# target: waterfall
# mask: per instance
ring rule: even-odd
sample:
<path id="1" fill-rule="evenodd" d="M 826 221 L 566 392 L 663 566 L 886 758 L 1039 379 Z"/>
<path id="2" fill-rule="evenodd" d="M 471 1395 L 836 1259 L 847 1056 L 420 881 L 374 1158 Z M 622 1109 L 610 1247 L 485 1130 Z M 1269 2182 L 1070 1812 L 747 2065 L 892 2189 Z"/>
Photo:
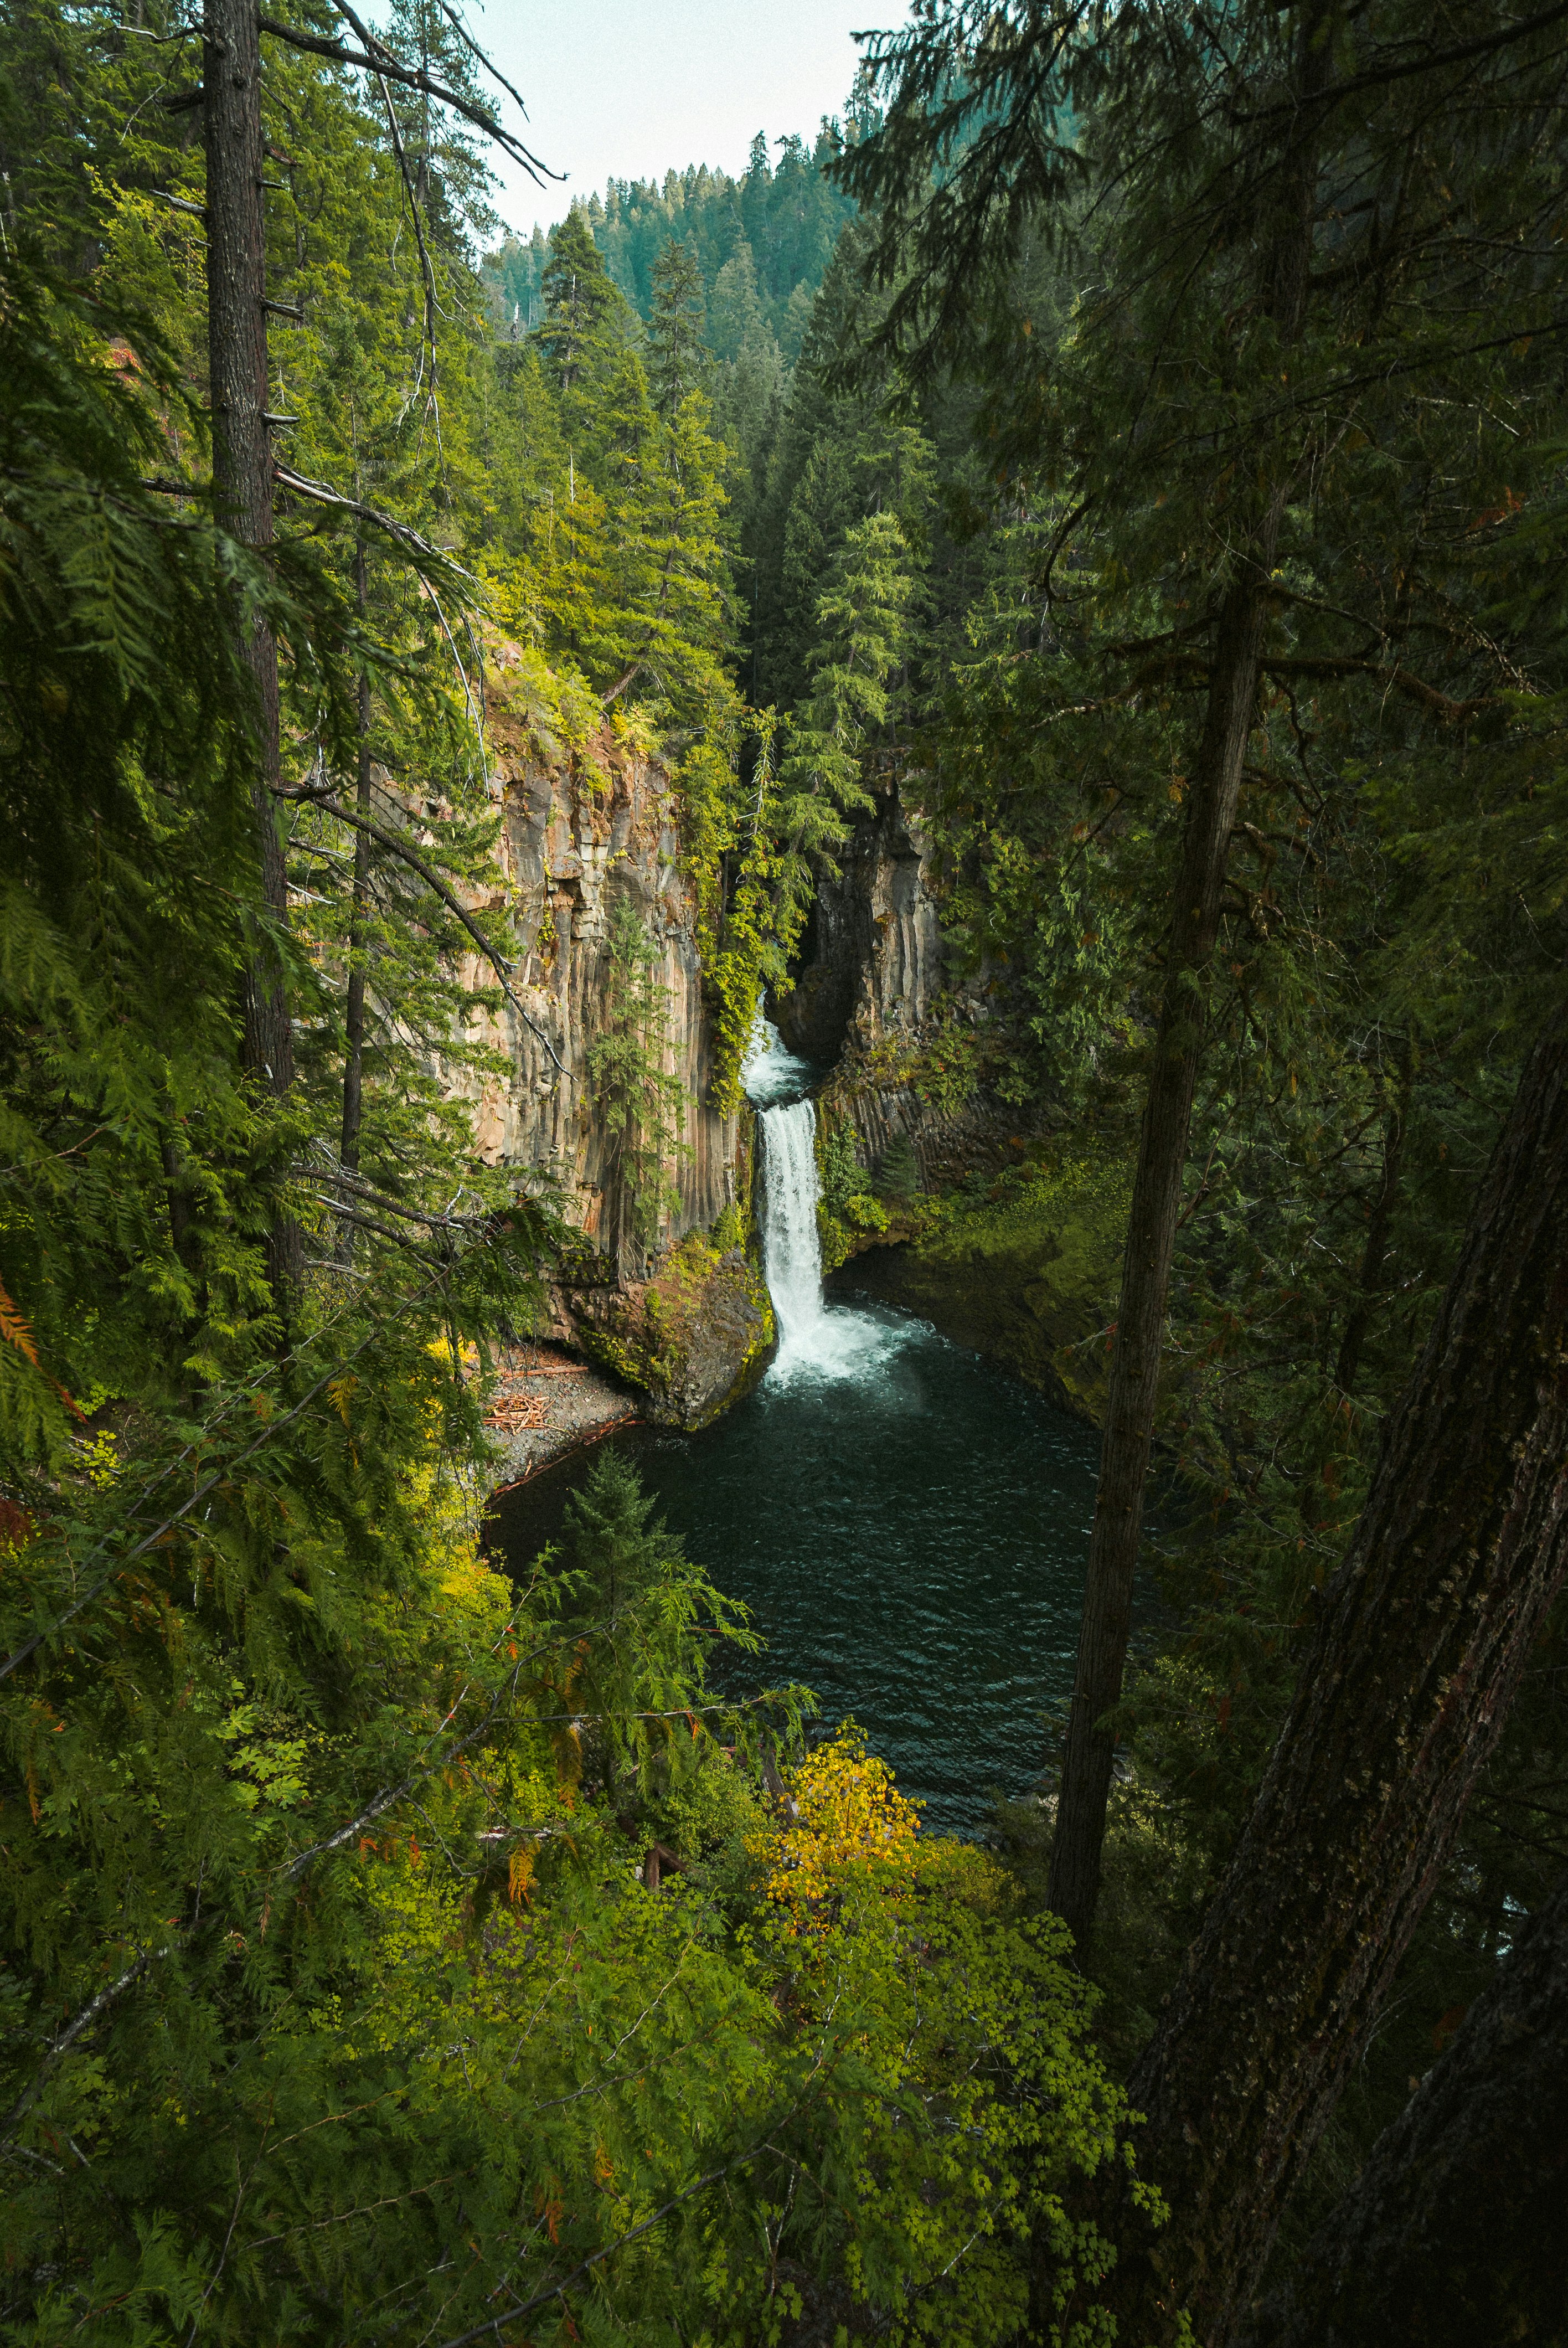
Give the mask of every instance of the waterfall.
<path id="1" fill-rule="evenodd" d="M 825 1319 L 817 1216 L 818 1183 L 815 1151 L 815 1115 L 811 1098 L 765 1108 L 761 1113 L 765 1192 L 762 1230 L 764 1274 L 778 1323 L 782 1364 L 818 1354 Z"/>
<path id="2" fill-rule="evenodd" d="M 756 1109 L 764 1187 L 762 1230 L 764 1270 L 778 1327 L 779 1349 L 768 1378 L 783 1384 L 804 1373 L 839 1378 L 859 1376 L 903 1344 L 903 1333 L 865 1312 L 824 1303 L 817 1214 L 819 1187 L 815 1158 L 816 1109 L 806 1089 L 815 1075 L 810 1064 L 784 1051 L 776 1030 L 759 1012 L 742 1071 L 745 1090 Z"/>

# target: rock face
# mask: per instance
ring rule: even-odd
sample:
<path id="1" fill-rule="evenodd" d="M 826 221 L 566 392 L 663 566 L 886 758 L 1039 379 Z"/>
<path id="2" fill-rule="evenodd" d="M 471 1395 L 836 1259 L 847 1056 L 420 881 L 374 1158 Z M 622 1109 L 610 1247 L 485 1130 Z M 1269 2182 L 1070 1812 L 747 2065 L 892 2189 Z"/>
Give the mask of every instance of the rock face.
<path id="1" fill-rule="evenodd" d="M 829 1066 L 847 1049 L 868 1048 L 887 1033 L 913 1037 L 923 1025 L 941 989 L 942 958 L 937 903 L 930 891 L 927 847 L 918 817 L 906 810 L 895 788 L 856 826 L 838 876 L 820 875 L 795 986 L 776 1006 L 780 1035 L 787 1049 Z"/>
<path id="2" fill-rule="evenodd" d="M 923 824 L 894 788 L 855 827 L 836 876 L 820 873 L 794 988 L 774 1005 L 785 1047 L 831 1070 L 821 1100 L 825 1124 L 846 1118 L 855 1127 L 861 1162 L 873 1167 L 897 1136 L 909 1139 L 927 1190 L 946 1189 L 979 1163 L 1000 1162 L 1017 1117 L 965 1076 L 975 1035 L 990 1018 L 982 985 L 947 983 L 930 848 Z"/>
<path id="3" fill-rule="evenodd" d="M 900 1138 L 913 1148 L 924 1197 L 888 1203 L 886 1234 L 857 1229 L 825 1207 L 823 1233 L 829 1263 L 852 1256 L 838 1280 L 922 1314 L 956 1340 L 993 1358 L 1075 1415 L 1099 1424 L 1105 1396 L 1103 1332 L 1113 1313 L 1127 1206 L 1126 1169 L 1113 1155 L 1088 1153 L 999 1098 L 984 1082 L 986 1033 L 991 1018 L 985 973 L 958 983 L 944 971 L 932 858 L 920 820 L 892 792 L 856 827 L 837 878 L 820 878 L 796 987 L 775 1005 L 786 1045 L 831 1068 L 817 1100 L 825 1149 L 838 1128 L 851 1129 L 856 1163 L 871 1177 Z"/>
<path id="4" fill-rule="evenodd" d="M 643 1415 L 659 1424 L 693 1430 L 708 1424 L 753 1386 L 766 1367 L 775 1334 L 771 1306 L 759 1272 L 739 1247 L 720 1252 L 693 1232 L 655 1276 L 645 1282 L 571 1290 L 567 1299 L 579 1343 L 591 1358 L 640 1389 L 647 1396 Z"/>
<path id="5" fill-rule="evenodd" d="M 487 698 L 491 795 L 501 815 L 494 886 L 470 900 L 489 937 L 508 953 L 518 1002 L 490 1014 L 488 1037 L 508 1062 L 507 1075 L 484 1083 L 454 1070 L 451 1090 L 473 1101 L 481 1157 L 551 1178 L 581 1239 L 571 1272 L 554 1289 L 551 1334 L 579 1345 L 648 1395 L 651 1409 L 672 1426 L 700 1425 L 764 1350 L 759 1312 L 742 1297 L 746 1224 L 738 1182 L 750 1113 L 723 1116 L 711 1104 L 714 1034 L 702 995 L 694 893 L 680 865 L 676 800 L 664 767 L 607 727 L 572 756 L 551 738 L 531 657 L 507 644 L 491 647 Z M 647 941 L 663 1029 L 659 1056 L 677 1085 L 682 1113 L 663 1163 L 668 1196 L 651 1238 L 638 1235 L 633 1201 L 595 1107 L 591 1048 L 617 1014 L 610 928 L 617 899 L 635 912 Z M 713 1284 L 712 1306 L 683 1314 L 684 1339 L 669 1323 L 659 1344 L 631 1336 L 663 1293 L 676 1253 L 692 1234 L 718 1233 L 723 1243 L 701 1248 L 702 1279 Z M 494 983 L 488 966 L 476 954 L 465 973 L 477 987 Z M 682 1275 L 685 1298 L 695 1276 L 692 1258 Z"/>

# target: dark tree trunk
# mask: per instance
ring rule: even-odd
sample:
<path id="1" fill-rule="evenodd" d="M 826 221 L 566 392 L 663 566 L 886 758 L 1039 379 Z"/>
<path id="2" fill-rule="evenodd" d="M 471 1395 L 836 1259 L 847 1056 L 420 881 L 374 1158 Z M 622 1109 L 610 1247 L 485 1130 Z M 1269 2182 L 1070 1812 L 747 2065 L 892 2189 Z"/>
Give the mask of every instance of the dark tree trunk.
<path id="1" fill-rule="evenodd" d="M 1568 2339 L 1568 1882 L 1564 1878 L 1396 2122 L 1381 2135 L 1361 2173 L 1276 2295 L 1266 2302 L 1245 2334 L 1245 2348 L 1475 2348 L 1481 2343 L 1528 2342 L 1549 2348 Z"/>
<path id="2" fill-rule="evenodd" d="M 1160 1372 L 1170 1276 L 1188 1144 L 1192 1106 L 1206 1018 L 1206 994 L 1246 745 L 1255 705 L 1272 573 L 1286 491 L 1278 481 L 1264 491 L 1254 528 L 1215 617 L 1204 730 L 1190 780 L 1185 831 L 1125 1251 L 1082 1618 L 1061 1786 L 1048 1900 L 1081 1947 L 1088 1936 L 1098 1895 L 1114 1738 L 1099 1724 L 1121 1695 Z M 1281 158 L 1278 204 L 1261 291 L 1283 346 L 1294 343 L 1304 322 L 1316 193 L 1315 117 L 1306 112 Z M 1302 10 L 1295 73 L 1296 96 L 1307 98 L 1330 71 L 1335 0 L 1317 0 Z"/>
<path id="3" fill-rule="evenodd" d="M 272 461 L 266 412 L 268 390 L 260 36 L 256 10 L 243 0 L 205 0 L 203 22 L 203 99 L 207 170 L 209 372 L 212 417 L 215 504 L 220 520 L 246 545 L 264 551 L 273 541 Z M 254 803 L 265 904 L 280 932 L 287 920 L 287 883 L 274 793 L 281 778 L 278 666 L 273 632 L 260 617 L 248 621 L 242 652 L 253 680 L 260 743 Z M 272 939 L 256 937 L 244 983 L 244 1058 L 249 1072 L 281 1097 L 293 1083 L 292 1036 L 282 969 Z M 274 1225 L 271 1251 L 274 1292 L 282 1302 L 298 1285 L 302 1273 L 299 1227 L 286 1218 Z"/>
<path id="4" fill-rule="evenodd" d="M 1170 2336 L 1171 2311 L 1186 2305 L 1209 2348 L 1229 2341 L 1246 2312 L 1286 2198 L 1324 2127 L 1437 1880 L 1568 1560 L 1568 1011 L 1533 1052 L 1471 1218 L 1460 1262 L 1419 1365 L 1389 1422 L 1384 1448 L 1350 1551 L 1332 1585 L 1254 1811 L 1128 2093 L 1148 2120 L 1138 2165 L 1168 2198 L 1173 2222 L 1141 2249 L 1132 2225 L 1113 2296 L 1155 2336 Z"/>
<path id="5" fill-rule="evenodd" d="M 1143 1118 L 1126 1245 L 1084 1601 L 1050 1879 L 1049 1902 L 1083 1944 L 1094 1915 L 1114 1739 L 1098 1724 L 1121 1695 L 1161 1360 L 1169 1282 L 1205 1013 L 1204 979 L 1217 935 L 1221 895 L 1257 685 L 1277 508 L 1252 563 L 1225 597 L 1216 631 L 1204 734 L 1191 781 L 1182 865 L 1176 889 L 1162 1008 Z"/>
<path id="6" fill-rule="evenodd" d="M 362 1116 L 364 1013 L 364 955 L 366 951 L 371 856 L 371 835 L 362 829 L 355 833 L 355 851 L 349 941 L 349 963 L 345 1011 L 345 1054 L 341 1149 L 341 1162 L 349 1172 L 358 1171 Z M 360 817 L 369 819 L 372 791 L 370 734 L 371 692 L 368 672 L 361 672 L 358 689 L 359 739 L 356 802 Z M 356 551 L 356 591 L 358 609 L 363 620 L 367 598 L 365 554 L 362 542 Z M 345 1220 L 338 1249 L 344 1262 L 352 1259 L 354 1229 Z"/>

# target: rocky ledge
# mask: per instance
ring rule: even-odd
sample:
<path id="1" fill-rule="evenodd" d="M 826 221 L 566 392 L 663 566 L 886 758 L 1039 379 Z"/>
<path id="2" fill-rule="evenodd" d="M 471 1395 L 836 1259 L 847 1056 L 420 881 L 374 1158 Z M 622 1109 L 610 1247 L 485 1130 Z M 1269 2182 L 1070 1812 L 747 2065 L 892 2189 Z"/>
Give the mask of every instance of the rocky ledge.
<path id="1" fill-rule="evenodd" d="M 776 1335 L 772 1309 L 760 1272 L 740 1245 L 724 1247 L 704 1232 L 692 1232 L 653 1276 L 644 1281 L 564 1285 L 560 1302 L 578 1344 L 601 1368 L 639 1391 L 641 1416 L 659 1425 L 694 1432 L 752 1390 L 766 1368 Z"/>

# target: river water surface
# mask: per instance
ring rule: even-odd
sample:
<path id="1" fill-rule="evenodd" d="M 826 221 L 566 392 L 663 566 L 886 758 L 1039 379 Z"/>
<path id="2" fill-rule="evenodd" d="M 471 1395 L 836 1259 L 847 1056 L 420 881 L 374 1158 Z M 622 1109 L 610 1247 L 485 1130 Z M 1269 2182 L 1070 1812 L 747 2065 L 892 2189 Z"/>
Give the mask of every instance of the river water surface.
<path id="1" fill-rule="evenodd" d="M 766 1187 L 763 1228 L 764 1264 L 781 1330 L 778 1356 L 757 1391 L 702 1435 L 680 1437 L 639 1428 L 611 1439 L 631 1451 L 671 1530 L 725 1592 L 750 1607 L 768 1653 L 744 1664 L 754 1684 L 799 1680 L 816 1691 L 826 1724 L 852 1714 L 937 1828 L 974 1831 L 996 1790 L 1022 1795 L 1040 1776 L 1046 1758 L 1044 1715 L 1069 1694 L 1094 1493 L 1097 1437 L 925 1323 L 876 1303 L 823 1294 L 816 1248 L 813 1103 L 800 1093 L 812 1074 L 763 1031 L 748 1065 L 748 1090 L 760 1109 Z M 516 1570 L 558 1534 L 566 1497 L 588 1470 L 581 1456 L 497 1499 L 491 1543 Z"/>

